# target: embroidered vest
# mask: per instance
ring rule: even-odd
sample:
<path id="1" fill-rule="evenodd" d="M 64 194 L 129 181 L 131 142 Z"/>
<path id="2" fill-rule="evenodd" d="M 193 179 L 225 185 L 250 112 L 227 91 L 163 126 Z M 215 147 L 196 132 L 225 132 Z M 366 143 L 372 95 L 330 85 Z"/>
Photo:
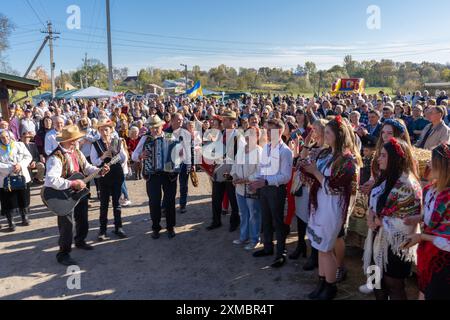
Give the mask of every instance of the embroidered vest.
<path id="1" fill-rule="evenodd" d="M 67 157 L 63 151 L 59 146 L 52 154 L 54 156 L 60 160 L 62 164 L 62 172 L 61 177 L 66 179 L 77 172 L 73 172 L 70 167 Z M 85 168 L 85 163 L 81 161 L 82 157 L 81 156 L 81 152 L 77 149 L 75 149 L 75 153 L 76 157 L 79 167 L 81 173 L 83 173 Z"/>

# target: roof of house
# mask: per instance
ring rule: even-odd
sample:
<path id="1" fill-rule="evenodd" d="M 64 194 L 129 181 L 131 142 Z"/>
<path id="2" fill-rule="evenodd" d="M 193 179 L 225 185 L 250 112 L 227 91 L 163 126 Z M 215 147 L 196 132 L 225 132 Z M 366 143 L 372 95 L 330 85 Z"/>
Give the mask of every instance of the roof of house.
<path id="1" fill-rule="evenodd" d="M 38 87 L 40 86 L 40 82 L 35 80 L 30 79 L 17 76 L 8 74 L 0 73 L 0 83 L 6 85 L 7 88 L 13 90 L 24 91 L 28 91 L 33 90 Z"/>
<path id="2" fill-rule="evenodd" d="M 138 76 L 129 76 L 122 82 L 127 82 L 136 81 L 138 80 Z"/>

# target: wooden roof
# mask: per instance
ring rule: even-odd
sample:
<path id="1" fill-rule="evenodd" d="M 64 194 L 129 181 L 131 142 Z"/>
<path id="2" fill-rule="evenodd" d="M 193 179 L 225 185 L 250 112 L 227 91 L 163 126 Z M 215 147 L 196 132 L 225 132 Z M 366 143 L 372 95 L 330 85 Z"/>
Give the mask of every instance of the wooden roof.
<path id="1" fill-rule="evenodd" d="M 40 86 L 40 82 L 35 80 L 30 79 L 16 76 L 2 73 L 0 73 L 0 85 L 5 85 L 8 89 L 20 91 L 28 91 L 33 90 L 38 87 Z"/>

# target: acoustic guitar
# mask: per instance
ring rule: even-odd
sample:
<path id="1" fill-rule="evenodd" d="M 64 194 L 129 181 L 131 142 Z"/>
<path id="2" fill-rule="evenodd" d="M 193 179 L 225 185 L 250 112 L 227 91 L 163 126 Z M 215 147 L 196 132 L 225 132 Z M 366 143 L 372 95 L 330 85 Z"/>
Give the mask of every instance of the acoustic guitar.
<path id="1" fill-rule="evenodd" d="M 43 187 L 41 191 L 41 198 L 45 206 L 52 212 L 58 216 L 65 216 L 69 215 L 83 198 L 89 195 L 90 191 L 87 187 L 79 191 L 71 189 L 71 188 L 63 190 L 57 190 L 50 187 Z M 103 168 L 100 168 L 87 177 L 80 173 L 76 173 L 71 176 L 67 180 L 71 181 L 80 180 L 84 181 L 86 184 L 98 177 Z M 120 162 L 120 154 L 116 155 L 107 165 L 112 165 Z"/>

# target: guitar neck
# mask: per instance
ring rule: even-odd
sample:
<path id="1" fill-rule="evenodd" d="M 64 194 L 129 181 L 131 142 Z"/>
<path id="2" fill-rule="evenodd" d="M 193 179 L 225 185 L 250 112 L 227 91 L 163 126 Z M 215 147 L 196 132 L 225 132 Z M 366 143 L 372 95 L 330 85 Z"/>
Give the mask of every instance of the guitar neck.
<path id="1" fill-rule="evenodd" d="M 86 184 L 90 182 L 99 176 L 99 175 L 103 168 L 101 168 L 95 171 L 95 172 L 88 176 L 82 181 Z"/>
<path id="2" fill-rule="evenodd" d="M 103 170 L 103 166 L 102 168 L 100 168 L 84 179 L 83 178 L 83 182 L 87 184 L 88 183 L 96 178 L 101 174 L 99 173 Z M 118 154 L 112 159 L 111 160 L 107 165 L 112 165 L 118 163 L 120 160 L 120 154 Z"/>

